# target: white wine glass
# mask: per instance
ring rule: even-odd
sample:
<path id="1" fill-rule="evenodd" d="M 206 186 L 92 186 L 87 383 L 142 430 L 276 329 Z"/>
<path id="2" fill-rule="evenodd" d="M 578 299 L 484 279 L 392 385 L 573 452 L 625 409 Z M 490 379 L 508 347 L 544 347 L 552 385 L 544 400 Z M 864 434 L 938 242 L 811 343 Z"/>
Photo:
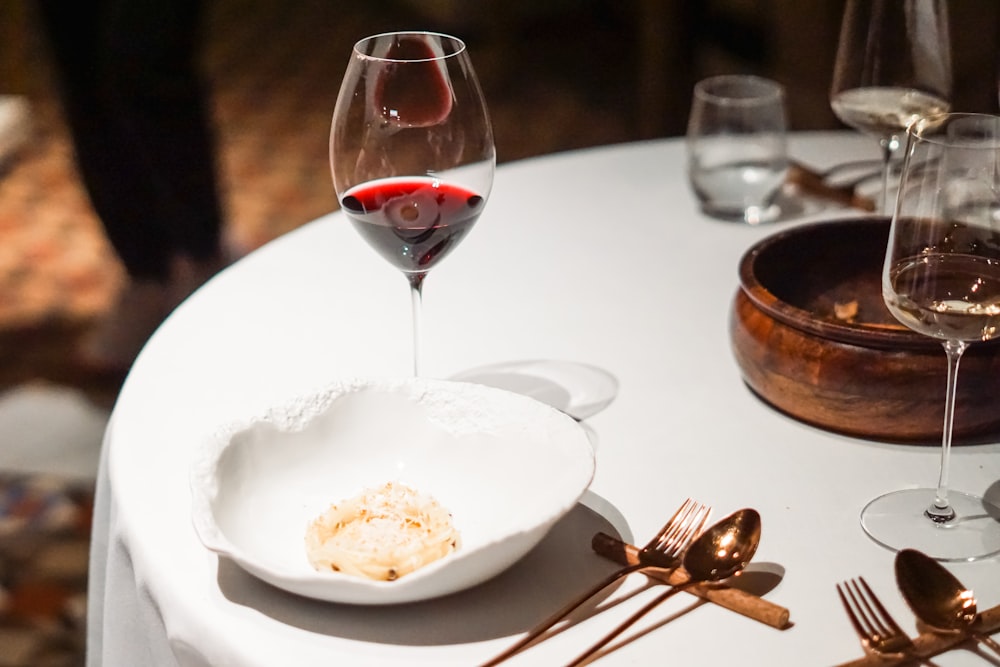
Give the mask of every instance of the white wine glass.
<path id="1" fill-rule="evenodd" d="M 420 313 L 423 283 L 428 271 L 450 253 L 471 229 L 486 205 L 492 185 L 496 160 L 493 134 L 485 99 L 463 40 L 448 35 L 426 32 L 395 32 L 370 36 L 356 43 L 343 80 L 333 115 L 330 140 L 330 160 L 334 186 L 343 211 L 366 242 L 407 277 L 411 292 L 413 327 L 413 374 L 420 375 Z"/>
<path id="2" fill-rule="evenodd" d="M 870 502 L 862 512 L 862 524 L 869 536 L 891 549 L 914 548 L 940 560 L 970 561 L 1000 553 L 1000 508 L 982 497 L 949 489 L 950 463 L 959 363 L 968 345 L 1000 337 L 1000 116 L 950 113 L 919 119 L 908 130 L 900 188 L 891 225 L 882 278 L 883 299 L 892 315 L 912 331 L 942 341 L 947 360 L 947 379 L 940 465 L 937 486 L 890 492 Z"/>
<path id="3" fill-rule="evenodd" d="M 882 153 L 882 181 L 878 208 L 886 215 L 891 215 L 890 178 L 893 155 L 904 139 L 906 127 L 918 118 L 949 111 L 952 88 L 951 52 L 947 0 L 847 0 L 838 43 L 831 90 L 831 107 L 837 117 L 845 124 L 877 139 Z"/>

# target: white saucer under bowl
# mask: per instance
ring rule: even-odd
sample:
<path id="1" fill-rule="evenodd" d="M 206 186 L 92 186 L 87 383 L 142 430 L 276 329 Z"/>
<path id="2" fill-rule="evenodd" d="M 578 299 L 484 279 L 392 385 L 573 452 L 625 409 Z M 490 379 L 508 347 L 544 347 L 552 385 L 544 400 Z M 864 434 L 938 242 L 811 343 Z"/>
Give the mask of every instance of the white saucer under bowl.
<path id="1" fill-rule="evenodd" d="M 560 410 L 579 420 L 589 418 L 606 408 L 617 397 L 618 381 L 612 374 L 599 367 L 579 362 L 551 359 L 537 359 L 503 362 L 469 369 L 452 376 L 452 380 L 477 383 L 504 389 L 532 397 Z"/>

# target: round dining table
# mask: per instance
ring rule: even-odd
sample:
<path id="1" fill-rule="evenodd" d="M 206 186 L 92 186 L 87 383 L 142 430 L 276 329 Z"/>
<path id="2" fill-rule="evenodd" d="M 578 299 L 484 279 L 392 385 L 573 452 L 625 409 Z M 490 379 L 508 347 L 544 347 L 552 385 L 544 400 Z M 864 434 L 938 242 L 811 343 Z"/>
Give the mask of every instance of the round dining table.
<path id="1" fill-rule="evenodd" d="M 446 597 L 396 605 L 347 605 L 301 597 L 266 584 L 202 545 L 192 524 L 189 473 L 198 448 L 218 429 L 340 379 L 410 375 L 412 349 L 410 299 L 406 279 L 372 250 L 338 211 L 306 224 L 238 260 L 191 296 L 158 329 L 137 359 L 120 393 L 107 427 L 97 488 L 89 592 L 88 664 L 112 667 L 161 666 L 477 665 L 499 652 L 550 613 L 618 566 L 591 550 L 591 536 L 602 530 L 637 545 L 647 541 L 687 497 L 712 506 L 715 519 L 747 506 L 762 516 L 762 541 L 747 572 L 765 599 L 790 611 L 790 624 L 779 629 L 683 593 L 670 599 L 608 646 L 595 665 L 839 665 L 865 656 L 837 595 L 836 584 L 862 575 L 910 636 L 919 634 L 915 619 L 895 586 L 894 553 L 865 536 L 858 513 L 869 500 L 889 490 L 936 484 L 939 448 L 855 438 L 815 427 L 774 410 L 745 385 L 731 349 L 729 322 L 742 254 L 764 237 L 809 221 L 862 214 L 787 191 L 779 220 L 756 226 L 702 215 L 687 181 L 684 140 L 672 138 L 566 152 L 500 165 L 488 204 L 475 228 L 424 283 L 422 373 L 444 379 L 478 369 L 540 360 L 581 363 L 608 372 L 618 383 L 612 402 L 582 423 L 596 449 L 596 475 L 583 498 L 528 555 L 492 580 Z M 639 573 L 601 597 L 564 628 L 509 660 L 511 665 L 563 665 L 662 589 Z M 791 157 L 819 168 L 878 156 L 874 142 L 850 132 L 808 132 L 789 135 Z M 982 442 L 955 447 L 951 473 L 955 489 L 996 494 L 1000 480 L 1000 443 Z M 946 566 L 978 595 L 980 610 L 1000 605 L 1000 562 L 996 558 Z M 941 667 L 988 664 L 972 643 L 934 658 Z M 588 387 L 564 386 L 567 398 L 585 400 Z M 511 479 L 511 502 L 517 502 L 517 479 Z"/>

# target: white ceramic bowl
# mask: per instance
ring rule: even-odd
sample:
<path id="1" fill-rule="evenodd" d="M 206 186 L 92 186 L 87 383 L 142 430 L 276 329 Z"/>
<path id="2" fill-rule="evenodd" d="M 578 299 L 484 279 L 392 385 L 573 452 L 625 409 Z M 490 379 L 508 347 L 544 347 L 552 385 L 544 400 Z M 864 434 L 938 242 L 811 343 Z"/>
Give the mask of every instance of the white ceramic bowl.
<path id="1" fill-rule="evenodd" d="M 468 383 L 412 378 L 401 380 L 357 380 L 338 383 L 274 409 L 267 414 L 225 428 L 206 442 L 192 468 L 193 518 L 198 535 L 207 548 L 229 558 L 254 575 L 278 587 L 313 598 L 346 603 L 387 604 L 427 599 L 465 589 L 499 574 L 531 550 L 586 491 L 595 470 L 594 452 L 584 429 L 571 418 L 539 401 L 497 388 Z M 308 562 L 303 541 L 308 523 L 332 504 L 389 481 L 399 481 L 433 497 L 450 512 L 463 541 L 460 550 L 391 582 L 368 580 L 334 572 L 316 572 Z"/>

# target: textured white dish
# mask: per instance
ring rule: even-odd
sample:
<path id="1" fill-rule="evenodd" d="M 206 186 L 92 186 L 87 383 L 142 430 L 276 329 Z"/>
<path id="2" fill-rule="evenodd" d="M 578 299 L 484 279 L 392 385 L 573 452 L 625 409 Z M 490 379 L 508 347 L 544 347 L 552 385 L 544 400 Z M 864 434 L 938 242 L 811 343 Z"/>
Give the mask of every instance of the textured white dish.
<path id="1" fill-rule="evenodd" d="M 499 574 L 531 550 L 586 491 L 594 472 L 594 454 L 585 431 L 568 416 L 534 399 L 492 387 L 441 380 L 410 378 L 402 380 L 358 380 L 338 383 L 225 429 L 208 440 L 192 467 L 193 522 L 204 546 L 229 558 L 254 575 L 278 587 L 308 597 L 344 603 L 389 604 L 432 598 L 465 589 Z M 332 504 L 389 481 L 399 481 L 433 497 L 450 511 L 463 543 L 459 550 L 395 581 L 372 581 L 334 572 L 316 572 L 306 558 L 304 538 L 308 523 Z"/>
<path id="2" fill-rule="evenodd" d="M 617 395 L 618 380 L 607 371 L 592 365 L 570 361 L 541 359 L 498 363 L 462 371 L 450 378 L 457 381 L 477 383 L 511 391 L 535 398 L 579 420 L 593 416 L 608 406 Z"/>

